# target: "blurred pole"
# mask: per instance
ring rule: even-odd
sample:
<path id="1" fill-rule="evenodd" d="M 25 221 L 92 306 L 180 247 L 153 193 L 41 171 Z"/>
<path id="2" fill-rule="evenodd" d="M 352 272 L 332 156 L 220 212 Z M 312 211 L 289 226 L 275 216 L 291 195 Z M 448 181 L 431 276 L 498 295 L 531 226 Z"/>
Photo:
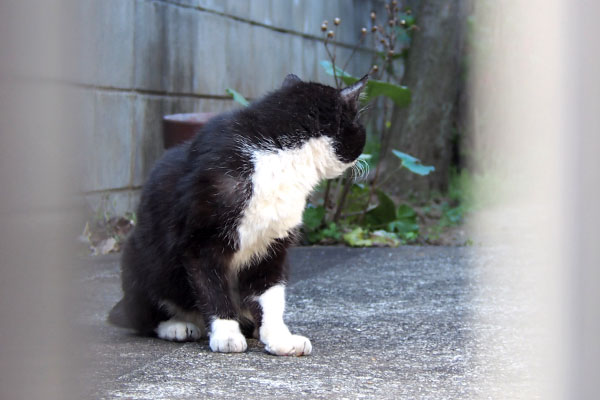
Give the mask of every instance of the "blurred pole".
<path id="1" fill-rule="evenodd" d="M 76 333 L 74 308 L 78 299 L 73 273 L 77 266 L 73 258 L 73 246 L 79 226 L 76 198 L 78 168 L 75 162 L 78 152 L 76 128 L 79 109 L 67 101 L 66 89 L 57 83 L 73 63 L 69 37 L 78 32 L 66 3 L 57 0 L 43 1 L 24 0 L 0 2 L 0 399 L 63 399 L 78 398 L 80 342 Z"/>
<path id="2" fill-rule="evenodd" d="M 485 276 L 477 287 L 476 304 L 485 304 L 488 309 L 475 316 L 480 328 L 476 334 L 482 349 L 477 361 L 484 373 L 475 377 L 479 387 L 484 388 L 481 398 L 568 399 L 565 364 L 569 351 L 566 341 L 568 337 L 567 279 L 574 271 L 563 262 L 567 259 L 567 247 L 565 206 L 571 197 L 565 184 L 566 150 L 571 132 L 566 113 L 567 106 L 568 76 L 565 68 L 567 53 L 566 25 L 568 13 L 564 4 L 558 0 L 544 1 L 526 1 L 508 0 L 475 2 L 478 31 L 485 39 L 478 43 L 473 82 L 472 117 L 475 147 L 480 150 L 477 170 L 484 171 L 500 183 L 493 194 L 480 193 L 487 198 L 494 197 L 498 207 L 488 213 L 480 213 L 474 227 L 492 248 L 502 249 L 497 257 L 481 268 Z M 510 305 L 490 312 L 497 304 Z"/>
<path id="3" fill-rule="evenodd" d="M 569 84 L 566 92 L 568 119 L 564 134 L 568 139 L 567 180 L 564 191 L 570 195 L 565 213 L 569 215 L 565 240 L 570 249 L 564 266 L 570 271 L 569 312 L 569 326 L 568 399 L 596 399 L 600 397 L 600 26 L 598 22 L 600 15 L 600 2 L 577 0 L 569 3 L 569 11 L 565 30 L 569 45 L 563 57 L 568 69 Z"/>
<path id="4" fill-rule="evenodd" d="M 600 53 L 600 3 L 582 0 L 567 2 L 555 1 L 478 2 L 478 23 L 482 24 L 493 39 L 483 52 L 479 52 L 473 87 L 473 123 L 478 149 L 487 149 L 479 167 L 502 176 L 500 219 L 514 226 L 510 231 L 498 232 L 493 219 L 482 217 L 475 223 L 476 229 L 492 236 L 492 244 L 510 247 L 511 253 L 526 263 L 514 269 L 514 260 L 499 261 L 487 278 L 489 286 L 498 289 L 498 295 L 519 299 L 519 308 L 511 311 L 510 321 L 496 319 L 496 326 L 513 325 L 505 331 L 518 336 L 527 351 L 511 348 L 490 350 L 491 358 L 484 359 L 488 373 L 479 379 L 490 383 L 482 397 L 499 398 L 498 394 L 514 393 L 520 398 L 596 399 L 600 396 Z M 521 389 L 516 379 L 507 379 L 506 371 L 517 366 L 527 366 L 527 381 Z M 510 279 L 502 281 L 498 279 L 498 271 L 510 271 Z M 484 121 L 477 107 L 488 111 Z M 503 339 L 494 338 L 495 343 L 503 343 Z"/>

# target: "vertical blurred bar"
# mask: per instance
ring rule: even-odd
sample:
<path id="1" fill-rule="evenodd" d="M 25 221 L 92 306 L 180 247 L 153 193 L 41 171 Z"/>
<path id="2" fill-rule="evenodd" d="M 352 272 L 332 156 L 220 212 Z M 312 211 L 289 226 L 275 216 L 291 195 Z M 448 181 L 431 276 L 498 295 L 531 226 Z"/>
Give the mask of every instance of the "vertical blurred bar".
<path id="1" fill-rule="evenodd" d="M 487 285 L 503 290 L 500 296 L 524 298 L 510 323 L 514 324 L 513 330 L 531 351 L 523 352 L 513 348 L 490 350 L 493 365 L 481 379 L 492 383 L 483 397 L 494 397 L 499 393 L 515 393 L 516 380 L 507 380 L 503 373 L 516 365 L 527 365 L 528 383 L 517 397 L 526 398 L 598 399 L 600 392 L 600 175 L 600 2 L 580 0 L 568 2 L 555 1 L 496 2 L 490 7 L 481 7 L 479 17 L 497 34 L 487 53 L 479 55 L 473 92 L 476 105 L 488 111 L 490 122 L 477 132 L 476 142 L 489 142 L 478 147 L 491 149 L 483 159 L 504 178 L 501 190 L 504 194 L 500 216 L 514 224 L 514 231 L 499 233 L 493 219 L 480 218 L 475 225 L 480 232 L 492 233 L 493 244 L 510 246 L 510 253 L 527 261 L 517 270 L 512 257 L 493 266 L 496 271 L 509 271 L 515 279 L 499 282 L 496 273 L 489 273 Z M 496 90 L 489 90 L 490 77 Z M 518 314 L 527 309 L 538 311 Z M 496 324 L 507 323 L 497 318 Z"/>
<path id="2" fill-rule="evenodd" d="M 73 282 L 74 261 L 72 248 L 76 237 L 78 212 L 76 204 L 77 167 L 74 162 L 80 149 L 76 144 L 77 108 L 68 103 L 65 86 L 57 83 L 65 77 L 73 60 L 72 43 L 68 35 L 74 36 L 78 30 L 70 16 L 70 8 L 64 1 L 23 0 L 0 2 L 0 399 L 61 399 L 78 398 L 77 356 L 81 353 L 73 324 L 76 299 L 76 286 Z"/>
<path id="3" fill-rule="evenodd" d="M 569 315 L 568 324 L 570 331 L 568 346 L 568 399 L 600 399 L 600 24 L 600 3 L 596 1 L 575 0 L 569 3 L 569 16 L 566 26 L 566 34 L 569 46 L 564 56 L 564 61 L 568 67 L 569 86 L 566 93 L 568 118 L 565 134 L 568 138 L 567 181 L 565 191 L 570 195 L 566 210 L 568 217 L 565 241 L 570 246 L 565 266 L 569 273 Z"/>
<path id="4" fill-rule="evenodd" d="M 478 23 L 487 31 L 489 40 L 478 52 L 473 88 L 473 111 L 476 148 L 485 149 L 477 168 L 495 176 L 500 183 L 495 194 L 499 206 L 487 213 L 481 213 L 474 227 L 498 256 L 480 269 L 486 273 L 477 289 L 476 302 L 489 308 L 475 316 L 478 321 L 478 341 L 483 347 L 478 362 L 484 372 L 476 378 L 479 386 L 485 388 L 480 398 L 575 398 L 567 394 L 565 361 L 569 350 L 565 344 L 569 333 L 567 327 L 567 289 L 566 280 L 573 271 L 567 269 L 566 224 L 565 206 L 571 197 L 565 185 L 568 144 L 572 133 L 566 113 L 568 102 L 568 84 L 566 68 L 567 47 L 566 24 L 569 14 L 565 3 L 558 0 L 544 1 L 507 1 L 476 2 Z M 504 305 L 493 312 L 496 303 Z M 491 193 L 480 193 L 488 198 Z"/>

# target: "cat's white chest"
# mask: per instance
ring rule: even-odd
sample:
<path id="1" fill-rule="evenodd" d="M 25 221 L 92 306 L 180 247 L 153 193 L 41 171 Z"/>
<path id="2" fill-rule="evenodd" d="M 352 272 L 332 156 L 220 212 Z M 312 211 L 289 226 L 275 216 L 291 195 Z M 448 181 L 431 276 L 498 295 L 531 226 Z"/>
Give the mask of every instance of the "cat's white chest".
<path id="1" fill-rule="evenodd" d="M 238 238 L 239 248 L 232 258 L 231 266 L 237 269 L 246 266 L 253 260 L 265 256 L 275 239 L 286 238 L 291 230 L 301 224 L 307 196 L 323 177 L 327 169 L 336 168 L 342 171 L 347 167 L 339 162 L 333 153 L 329 140 L 322 138 L 310 140 L 300 148 L 291 150 L 265 151 L 257 151 L 253 153 L 254 172 L 252 176 L 253 191 L 238 226 Z"/>

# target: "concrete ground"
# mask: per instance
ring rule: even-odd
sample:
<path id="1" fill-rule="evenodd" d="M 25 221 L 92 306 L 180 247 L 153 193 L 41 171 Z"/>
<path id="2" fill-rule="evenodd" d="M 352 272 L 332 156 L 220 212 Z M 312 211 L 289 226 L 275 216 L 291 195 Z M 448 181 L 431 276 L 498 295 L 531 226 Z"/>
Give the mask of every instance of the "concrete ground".
<path id="1" fill-rule="evenodd" d="M 524 306 L 523 299 L 509 291 L 514 274 L 512 270 L 497 271 L 494 260 L 511 256 L 505 248 L 415 247 L 406 246 L 401 248 L 357 249 L 334 247 L 309 247 L 293 249 L 291 253 L 292 277 L 289 287 L 286 320 L 292 331 L 310 337 L 314 353 L 306 358 L 270 356 L 256 340 L 249 340 L 248 351 L 242 354 L 211 353 L 206 339 L 193 343 L 173 343 L 137 336 L 104 323 L 107 312 L 120 297 L 119 261 L 117 256 L 96 257 L 87 264 L 82 282 L 86 295 L 81 321 L 89 332 L 88 353 L 91 365 L 88 389 L 90 398 L 165 399 L 268 399 L 272 398 L 303 399 L 493 398 L 536 398 L 538 385 L 527 357 L 517 357 L 531 351 L 531 341 L 525 338 L 540 334 L 534 324 L 524 324 L 536 311 Z M 524 267 L 514 261 L 515 271 Z"/>

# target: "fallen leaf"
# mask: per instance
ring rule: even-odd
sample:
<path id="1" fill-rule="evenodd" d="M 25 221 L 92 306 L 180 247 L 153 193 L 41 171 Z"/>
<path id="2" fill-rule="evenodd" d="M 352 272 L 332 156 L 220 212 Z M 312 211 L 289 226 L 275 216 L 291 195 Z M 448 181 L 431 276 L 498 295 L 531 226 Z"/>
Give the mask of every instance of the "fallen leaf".
<path id="1" fill-rule="evenodd" d="M 119 250 L 119 246 L 117 241 L 116 239 L 111 237 L 104 240 L 100 242 L 97 246 L 93 247 L 93 255 L 104 255 L 108 254 L 112 252 L 116 252 Z"/>

